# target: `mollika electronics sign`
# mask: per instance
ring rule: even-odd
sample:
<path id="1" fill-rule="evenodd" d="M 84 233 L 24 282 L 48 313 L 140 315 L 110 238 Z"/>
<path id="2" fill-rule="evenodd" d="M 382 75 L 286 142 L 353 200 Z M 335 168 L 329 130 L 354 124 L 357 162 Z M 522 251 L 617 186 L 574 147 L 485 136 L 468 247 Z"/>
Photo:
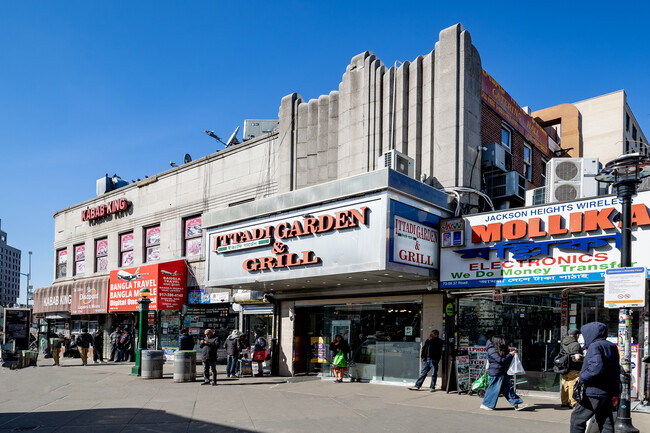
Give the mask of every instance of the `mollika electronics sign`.
<path id="1" fill-rule="evenodd" d="M 465 247 L 441 248 L 440 286 L 446 288 L 563 284 L 603 281 L 606 270 L 620 267 L 620 202 L 617 198 L 609 196 L 573 202 L 559 203 L 546 206 L 514 209 L 465 217 Z M 650 245 L 650 192 L 643 192 L 634 198 L 632 209 L 632 266 L 646 266 L 650 257 L 647 245 Z"/>
<path id="2" fill-rule="evenodd" d="M 353 200 L 294 212 L 258 220 L 253 224 L 244 224 L 208 231 L 210 250 L 208 261 L 208 280 L 211 285 L 218 285 L 295 278 L 379 269 L 385 259 L 385 220 L 380 217 L 386 208 L 382 198 L 371 200 Z"/>

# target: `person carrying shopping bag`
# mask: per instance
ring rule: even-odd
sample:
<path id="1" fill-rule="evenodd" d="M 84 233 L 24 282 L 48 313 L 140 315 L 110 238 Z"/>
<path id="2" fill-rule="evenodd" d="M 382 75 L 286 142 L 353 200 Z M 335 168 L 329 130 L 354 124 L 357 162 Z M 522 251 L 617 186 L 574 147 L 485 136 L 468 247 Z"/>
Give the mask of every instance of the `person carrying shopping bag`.
<path id="1" fill-rule="evenodd" d="M 508 352 L 508 348 L 503 337 L 499 336 L 494 336 L 486 345 L 489 365 L 488 372 L 490 378 L 488 388 L 486 389 L 484 398 L 480 408 L 486 410 L 494 410 L 500 394 L 502 394 L 507 398 L 509 403 L 517 410 L 522 410 L 528 406 L 513 390 L 510 379 L 507 372 L 512 362 L 515 350 Z"/>
<path id="2" fill-rule="evenodd" d="M 344 374 L 347 369 L 347 363 L 346 359 L 350 350 L 348 343 L 343 338 L 341 335 L 336 335 L 334 341 L 331 343 L 329 348 L 332 353 L 332 367 L 335 377 L 335 383 L 342 383 Z"/>

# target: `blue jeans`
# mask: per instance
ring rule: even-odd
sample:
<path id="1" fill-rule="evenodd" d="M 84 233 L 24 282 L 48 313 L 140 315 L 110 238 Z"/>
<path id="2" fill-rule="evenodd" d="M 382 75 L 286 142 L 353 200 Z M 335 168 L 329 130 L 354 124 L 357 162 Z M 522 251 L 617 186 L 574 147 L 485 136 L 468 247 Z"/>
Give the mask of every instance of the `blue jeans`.
<path id="1" fill-rule="evenodd" d="M 237 368 L 238 356 L 234 355 L 227 355 L 227 360 L 226 373 L 227 375 L 234 376 L 237 370 Z"/>
<path id="2" fill-rule="evenodd" d="M 432 370 L 431 389 L 434 389 L 437 378 L 437 373 L 439 360 L 434 360 L 428 359 L 422 361 L 422 365 L 420 375 L 415 384 L 415 387 L 420 388 L 422 385 L 429 371 Z"/>
<path id="3" fill-rule="evenodd" d="M 503 394 L 511 405 L 515 406 L 524 402 L 514 391 L 511 385 L 510 377 L 503 375 L 498 376 L 490 376 L 488 388 L 486 389 L 484 398 L 482 404 L 493 409 L 495 407 L 500 394 Z"/>

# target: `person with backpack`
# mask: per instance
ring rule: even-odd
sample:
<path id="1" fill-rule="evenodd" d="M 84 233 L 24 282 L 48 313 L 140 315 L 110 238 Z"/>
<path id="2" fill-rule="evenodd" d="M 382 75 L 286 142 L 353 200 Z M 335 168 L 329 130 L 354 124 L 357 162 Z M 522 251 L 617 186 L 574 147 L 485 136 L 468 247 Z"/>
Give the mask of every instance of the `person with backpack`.
<path id="1" fill-rule="evenodd" d="M 583 364 L 583 352 L 578 340 L 580 333 L 578 329 L 570 329 L 566 337 L 562 340 L 560 352 L 554 361 L 554 371 L 558 373 L 562 374 L 561 399 L 561 407 L 565 407 L 572 408 L 576 405 L 576 401 L 573 396 L 573 388 L 580 374 Z"/>

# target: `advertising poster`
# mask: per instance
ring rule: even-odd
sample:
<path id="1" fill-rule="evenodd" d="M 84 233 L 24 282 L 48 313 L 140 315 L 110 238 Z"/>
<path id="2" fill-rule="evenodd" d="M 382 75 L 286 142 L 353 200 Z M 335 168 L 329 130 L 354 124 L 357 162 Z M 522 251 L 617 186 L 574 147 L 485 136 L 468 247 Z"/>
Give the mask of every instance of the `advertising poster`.
<path id="1" fill-rule="evenodd" d="M 106 256 L 108 253 L 108 239 L 103 239 L 105 240 L 101 240 L 97 241 L 96 248 L 96 255 L 99 256 Z"/>
<path id="2" fill-rule="evenodd" d="M 160 258 L 160 246 L 157 246 L 153 247 L 147 248 L 147 262 L 151 262 L 158 261 Z"/>
<path id="3" fill-rule="evenodd" d="M 110 279 L 108 312 L 129 311 L 137 311 L 139 306 L 138 301 L 141 297 L 140 290 L 146 287 L 150 292 L 149 298 L 151 302 L 148 307 L 152 310 L 171 310 L 180 309 L 184 303 L 186 298 L 187 270 L 185 262 L 183 260 L 149 265 L 134 268 L 111 271 Z"/>
<path id="4" fill-rule="evenodd" d="M 196 256 L 201 254 L 202 242 L 202 238 L 200 237 L 196 237 L 198 238 L 188 239 L 186 242 L 186 256 Z"/>
<path id="5" fill-rule="evenodd" d="M 134 262 L 134 253 L 133 251 L 130 251 L 123 253 L 122 259 L 123 261 L 122 266 L 129 266 L 133 264 Z"/>
<path id="6" fill-rule="evenodd" d="M 97 271 L 106 271 L 108 268 L 108 258 L 106 257 L 98 257 L 97 260 Z"/>
<path id="7" fill-rule="evenodd" d="M 160 243 L 160 227 L 154 227 L 146 229 L 146 246 L 156 245 Z"/>
<path id="8" fill-rule="evenodd" d="M 618 222 L 620 217 L 620 200 L 612 195 L 572 202 L 478 214 L 465 217 L 465 247 L 441 248 L 440 287 L 447 288 L 565 284 L 605 281 L 606 270 L 620 268 L 620 253 L 621 235 Z M 640 245 L 650 243 L 650 190 L 639 193 L 633 200 L 631 229 L 633 244 Z M 633 247 L 634 254 L 633 261 L 639 264 L 650 261 L 650 250 Z"/>
<path id="9" fill-rule="evenodd" d="M 201 234 L 201 218 L 195 218 L 186 221 L 185 234 L 186 238 L 189 238 L 202 235 Z"/>
<path id="10" fill-rule="evenodd" d="M 75 274 L 77 275 L 84 274 L 85 272 L 85 261 L 79 261 L 75 263 Z"/>
<path id="11" fill-rule="evenodd" d="M 439 268 L 439 241 L 438 230 L 429 227 L 396 215 L 394 217 L 394 242 L 393 261 L 406 264 L 434 269 Z"/>
<path id="12" fill-rule="evenodd" d="M 458 393 L 465 392 L 469 392 L 471 384 L 469 370 L 469 356 L 465 355 L 466 356 L 456 356 L 456 373 L 457 387 Z"/>
<path id="13" fill-rule="evenodd" d="M 78 261 L 85 260 L 85 245 L 75 246 L 75 261 Z"/>
<path id="14" fill-rule="evenodd" d="M 107 312 L 108 300 L 108 291 L 109 279 L 105 277 L 81 281 L 76 281 L 72 285 L 71 314 L 79 315 L 86 314 L 102 314 Z"/>
<path id="15" fill-rule="evenodd" d="M 67 250 L 60 250 L 58 254 L 58 264 L 66 264 L 67 262 Z"/>
<path id="16" fill-rule="evenodd" d="M 127 234 L 125 234 L 121 236 L 121 251 L 125 251 L 132 250 L 134 245 L 134 235 L 131 233 Z"/>
<path id="17" fill-rule="evenodd" d="M 324 337 L 311 337 L 310 345 L 311 349 L 310 362 L 313 363 L 327 363 L 327 348 Z"/>

